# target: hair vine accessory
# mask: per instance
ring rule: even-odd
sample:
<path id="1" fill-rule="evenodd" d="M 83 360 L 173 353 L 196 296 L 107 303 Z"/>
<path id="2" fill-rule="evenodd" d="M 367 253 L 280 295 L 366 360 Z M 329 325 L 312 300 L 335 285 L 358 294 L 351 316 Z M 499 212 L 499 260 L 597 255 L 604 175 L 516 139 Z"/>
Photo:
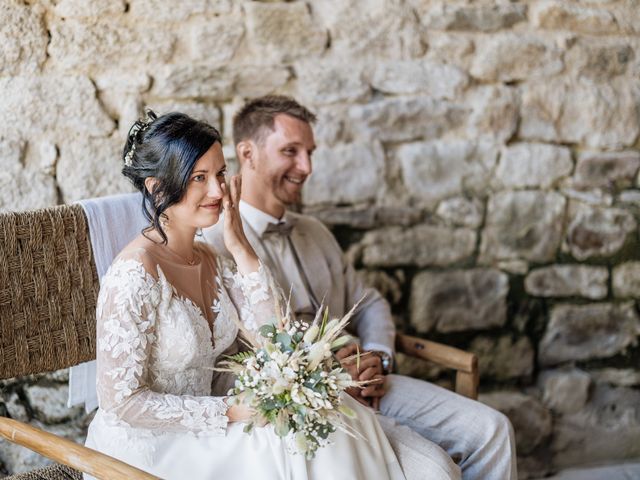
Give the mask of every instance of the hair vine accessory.
<path id="1" fill-rule="evenodd" d="M 151 109 L 145 109 L 145 119 L 136 121 L 129 131 L 128 138 L 131 139 L 131 147 L 124 157 L 124 162 L 125 166 L 131 166 L 136 148 L 138 135 L 149 128 L 153 121 L 157 119 L 157 115 Z"/>

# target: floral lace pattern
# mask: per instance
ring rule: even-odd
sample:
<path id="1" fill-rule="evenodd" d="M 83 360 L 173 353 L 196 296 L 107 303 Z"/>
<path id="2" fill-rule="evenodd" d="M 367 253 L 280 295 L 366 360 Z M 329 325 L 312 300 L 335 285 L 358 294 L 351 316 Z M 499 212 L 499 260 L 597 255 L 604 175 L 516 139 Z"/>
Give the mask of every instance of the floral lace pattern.
<path id="1" fill-rule="evenodd" d="M 133 258 L 117 258 L 103 279 L 97 307 L 98 363 L 98 395 L 100 407 L 111 425 L 157 432 L 186 432 L 195 434 L 224 435 L 228 421 L 224 397 L 211 396 L 212 367 L 218 357 L 236 338 L 238 331 L 237 322 L 241 321 L 250 329 L 258 328 L 258 318 L 269 318 L 273 315 L 275 290 L 268 270 L 261 265 L 259 271 L 246 275 L 238 274 L 232 262 L 217 259 L 217 297 L 211 307 L 215 315 L 212 331 L 201 309 L 188 298 L 180 297 L 166 278 L 161 268 L 157 266 L 157 279 L 147 271 L 141 259 L 137 253 Z"/>

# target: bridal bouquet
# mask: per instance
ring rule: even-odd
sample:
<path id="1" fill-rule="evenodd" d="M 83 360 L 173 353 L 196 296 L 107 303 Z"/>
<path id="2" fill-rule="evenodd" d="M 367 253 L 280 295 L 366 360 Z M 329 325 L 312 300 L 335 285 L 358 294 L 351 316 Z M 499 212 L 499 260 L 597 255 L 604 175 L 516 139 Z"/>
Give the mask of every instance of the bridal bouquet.
<path id="1" fill-rule="evenodd" d="M 308 459 L 313 458 L 317 449 L 329 443 L 329 435 L 338 428 L 351 435 L 357 434 L 342 420 L 342 414 L 353 419 L 356 413 L 341 403 L 340 395 L 343 390 L 355 386 L 362 386 L 362 382 L 354 381 L 333 356 L 332 352 L 349 342 L 350 336 L 340 334 L 348 322 L 352 312 L 348 313 L 344 318 L 329 320 L 327 309 L 323 315 L 320 311 L 311 325 L 292 320 L 288 314 L 272 323 L 263 325 L 254 336 L 248 331 L 243 332 L 251 350 L 230 356 L 220 364 L 221 370 L 234 373 L 237 379 L 234 387 L 229 392 L 235 402 L 246 404 L 257 412 L 243 430 L 250 433 L 256 425 L 272 424 L 277 435 L 285 439 L 289 452 L 303 454 Z"/>

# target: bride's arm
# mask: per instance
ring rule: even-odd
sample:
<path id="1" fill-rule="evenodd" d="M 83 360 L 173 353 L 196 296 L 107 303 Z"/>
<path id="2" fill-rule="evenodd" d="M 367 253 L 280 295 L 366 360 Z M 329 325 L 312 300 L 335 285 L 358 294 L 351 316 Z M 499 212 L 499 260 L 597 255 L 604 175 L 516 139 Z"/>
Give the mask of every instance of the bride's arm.
<path id="1" fill-rule="evenodd" d="M 162 308 L 162 286 L 145 268 L 141 262 L 134 259 L 120 259 L 115 262 L 103 279 L 97 306 L 97 385 L 99 404 L 113 421 L 134 427 L 167 431 L 188 431 L 196 433 L 224 434 L 228 422 L 245 418 L 246 413 L 236 407 L 228 407 L 224 397 L 206 397 L 165 394 L 152 391 L 149 387 L 154 375 L 148 364 L 155 341 L 157 315 Z"/>

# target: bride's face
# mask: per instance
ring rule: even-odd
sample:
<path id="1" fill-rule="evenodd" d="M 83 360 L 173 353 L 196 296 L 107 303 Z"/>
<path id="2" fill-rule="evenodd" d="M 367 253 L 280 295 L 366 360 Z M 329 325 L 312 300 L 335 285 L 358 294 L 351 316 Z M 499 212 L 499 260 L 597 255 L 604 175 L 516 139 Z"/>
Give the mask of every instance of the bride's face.
<path id="1" fill-rule="evenodd" d="M 222 208 L 223 191 L 221 186 L 225 181 L 226 166 L 220 143 L 216 142 L 210 149 L 197 160 L 189 177 L 185 194 L 180 202 L 173 205 L 166 210 L 170 225 L 182 224 L 186 226 L 198 228 L 205 228 L 214 224 L 218 221 Z"/>

